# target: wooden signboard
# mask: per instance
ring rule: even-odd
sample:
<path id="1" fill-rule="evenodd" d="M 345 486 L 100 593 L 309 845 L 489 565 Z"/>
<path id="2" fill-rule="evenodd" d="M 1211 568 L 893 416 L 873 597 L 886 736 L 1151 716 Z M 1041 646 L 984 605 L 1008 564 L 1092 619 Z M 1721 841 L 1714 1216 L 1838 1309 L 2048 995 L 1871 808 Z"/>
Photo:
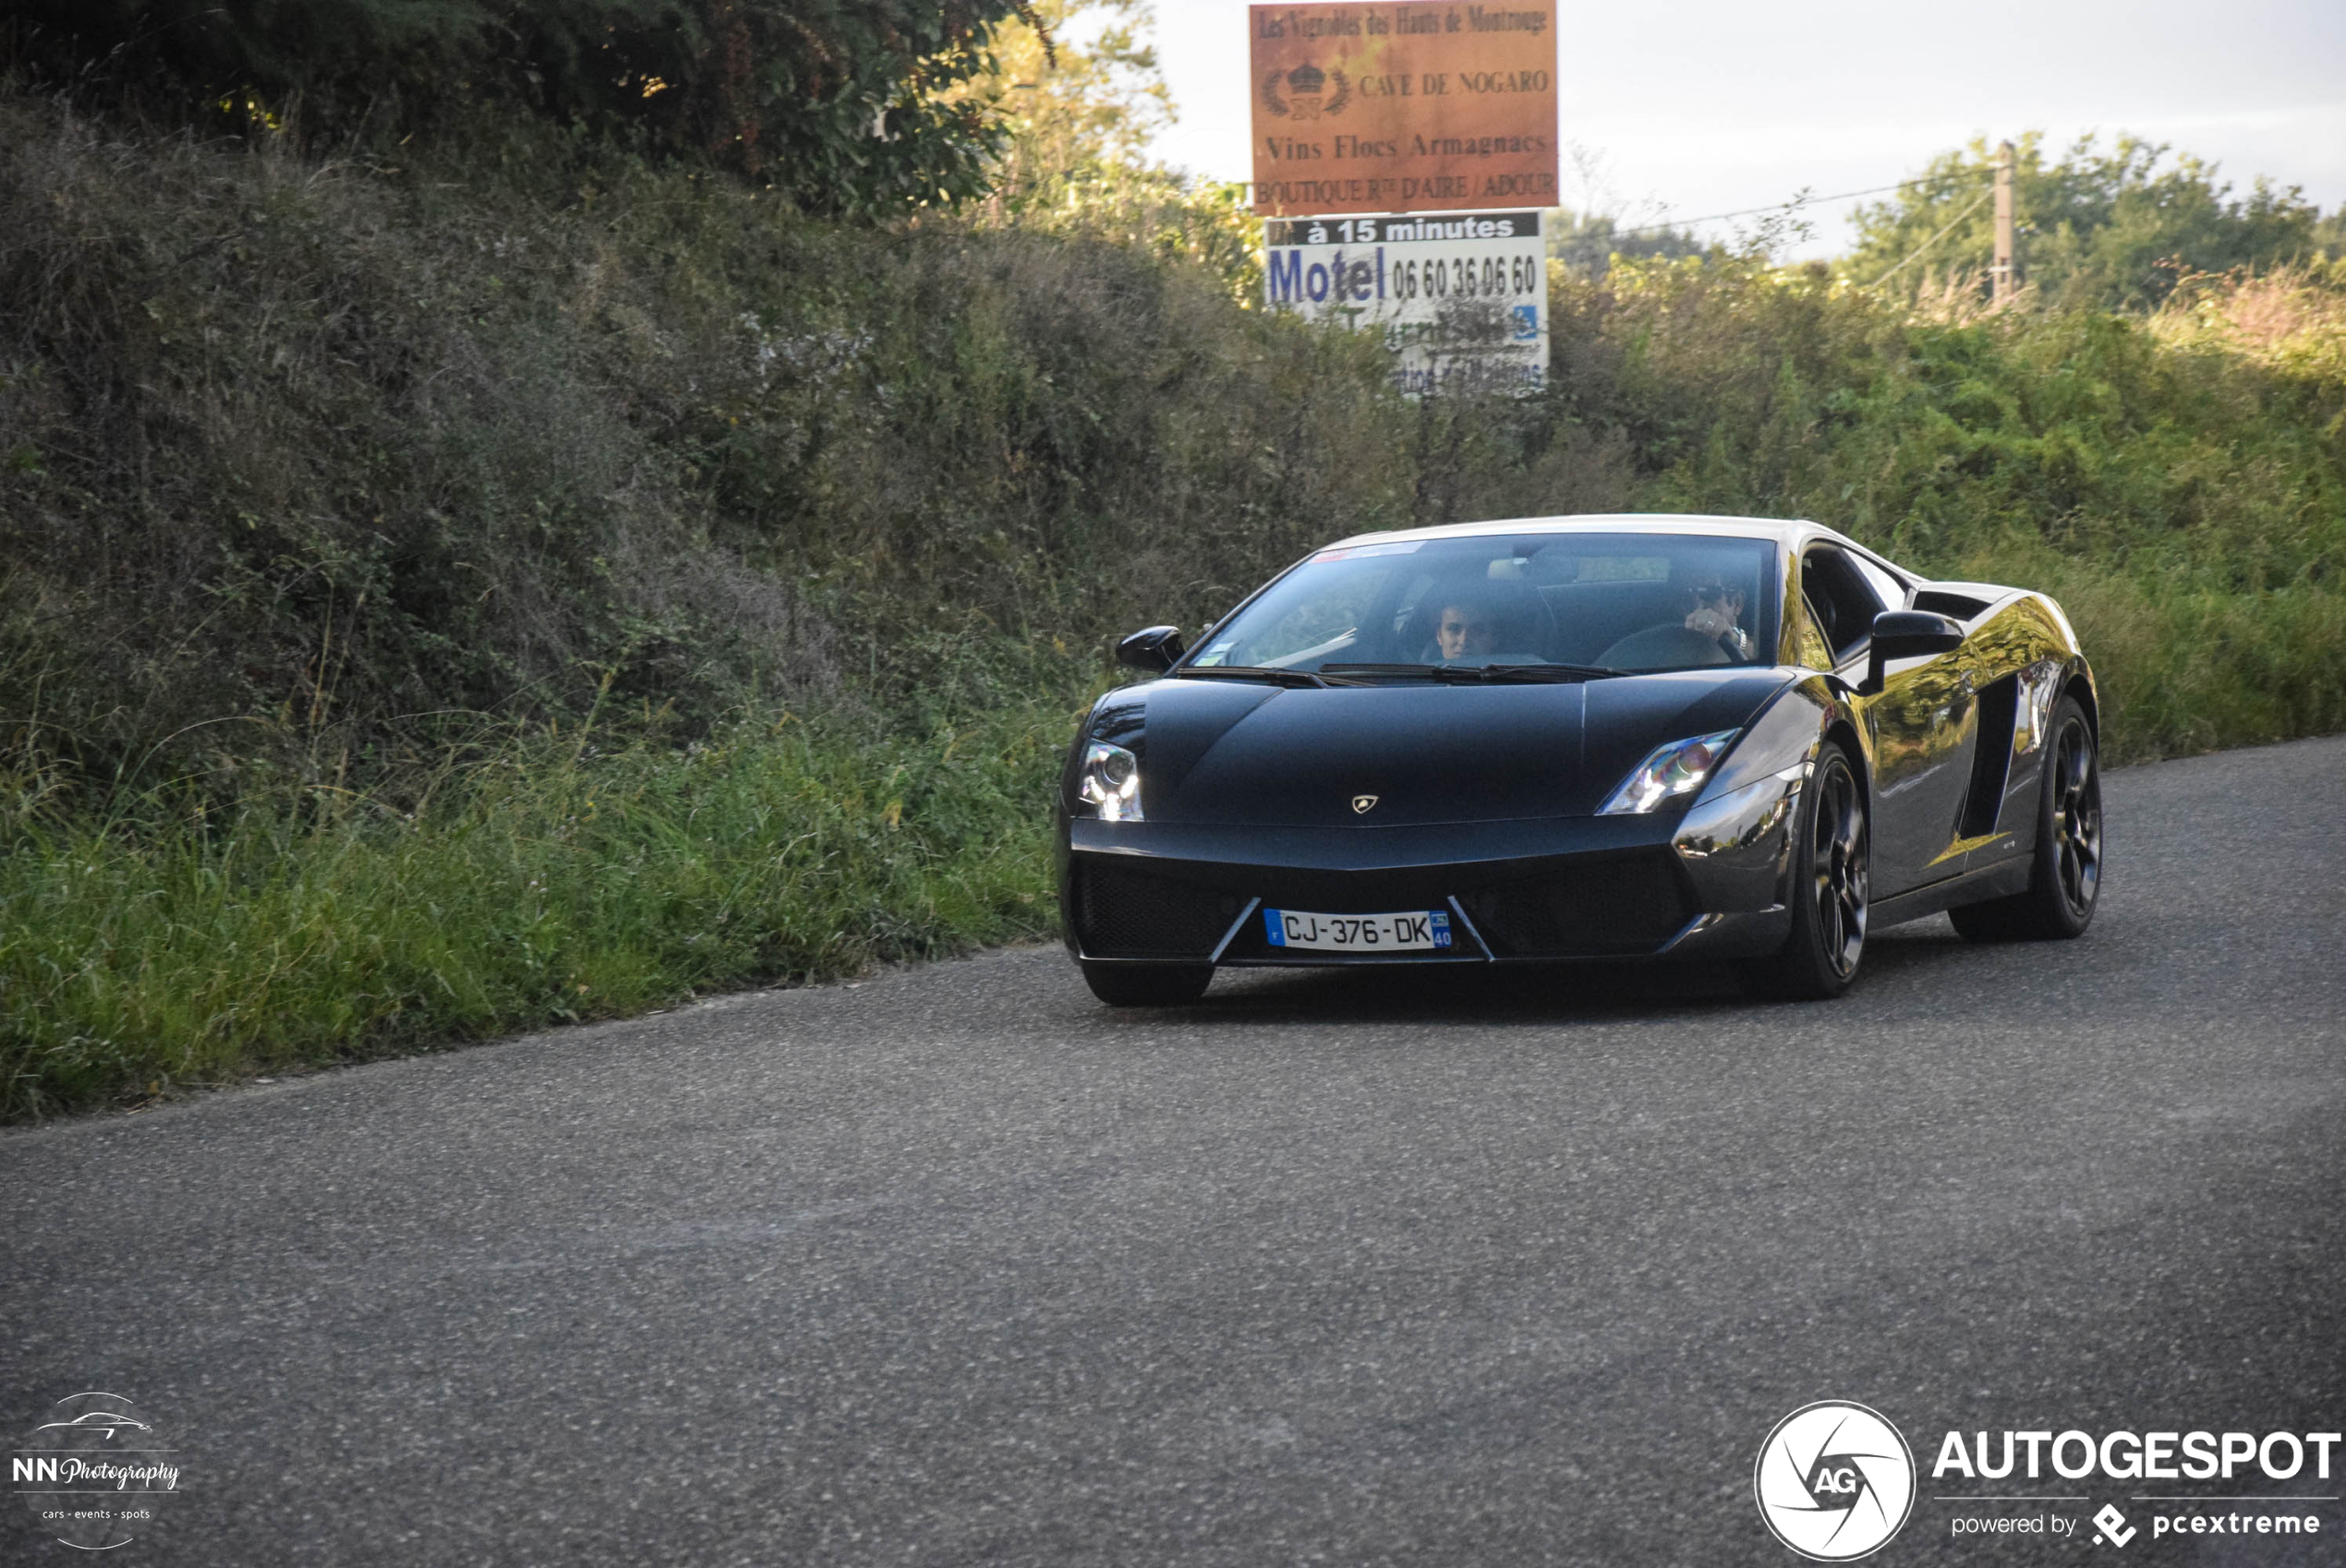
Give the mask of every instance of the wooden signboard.
<path id="1" fill-rule="evenodd" d="M 1332 214 L 1554 206 L 1557 188 L 1556 7 L 1553 0 L 1495 0 L 1491 4 L 1451 4 L 1445 0 L 1394 0 L 1385 4 L 1254 5 L 1249 14 L 1255 210 L 1265 214 Z"/>

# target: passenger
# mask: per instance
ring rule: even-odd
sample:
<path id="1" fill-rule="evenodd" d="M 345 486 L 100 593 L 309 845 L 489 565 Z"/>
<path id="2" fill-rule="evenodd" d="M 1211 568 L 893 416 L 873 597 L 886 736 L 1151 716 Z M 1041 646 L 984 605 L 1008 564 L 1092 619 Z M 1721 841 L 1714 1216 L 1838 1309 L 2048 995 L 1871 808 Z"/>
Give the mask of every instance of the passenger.
<path id="1" fill-rule="evenodd" d="M 1693 590 L 1697 607 L 1685 618 L 1684 626 L 1715 638 L 1733 662 L 1748 662 L 1755 657 L 1751 635 L 1739 624 L 1746 600 L 1743 592 L 1713 578 L 1699 583 Z"/>
<path id="2" fill-rule="evenodd" d="M 1453 663 L 1468 657 L 1486 657 L 1499 651 L 1499 618 L 1493 607 L 1477 598 L 1462 597 L 1445 603 L 1434 621 L 1435 641 L 1443 662 Z"/>

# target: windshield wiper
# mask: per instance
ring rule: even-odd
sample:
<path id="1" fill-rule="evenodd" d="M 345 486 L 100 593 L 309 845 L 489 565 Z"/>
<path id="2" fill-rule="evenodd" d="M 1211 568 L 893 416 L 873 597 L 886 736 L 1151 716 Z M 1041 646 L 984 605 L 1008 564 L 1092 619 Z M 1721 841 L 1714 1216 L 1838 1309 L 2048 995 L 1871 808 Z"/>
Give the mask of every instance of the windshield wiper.
<path id="1" fill-rule="evenodd" d="M 1565 664 L 1434 665 L 1401 663 L 1347 663 L 1324 665 L 1320 673 L 1332 683 L 1357 684 L 1385 678 L 1416 678 L 1454 684 L 1515 682 L 1529 683 L 1554 683 L 1618 676 L 1627 672 L 1608 667 Z"/>
<path id="2" fill-rule="evenodd" d="M 1367 677 L 1371 678 L 1385 677 L 1442 679 L 1448 671 L 1448 667 L 1407 663 L 1335 663 L 1324 665 L 1320 672 L 1323 678 L 1340 684 L 1364 684 L 1368 681 L 1351 678 Z"/>
<path id="3" fill-rule="evenodd" d="M 1630 672 L 1616 668 L 1562 663 L 1505 664 L 1481 667 L 1484 679 L 1493 681 L 1581 681 L 1622 676 Z"/>
<path id="4" fill-rule="evenodd" d="M 1293 687 L 1320 687 L 1326 684 L 1318 675 L 1306 670 L 1264 667 L 1236 666 L 1187 667 L 1173 672 L 1175 678 L 1208 678 L 1260 681 Z"/>

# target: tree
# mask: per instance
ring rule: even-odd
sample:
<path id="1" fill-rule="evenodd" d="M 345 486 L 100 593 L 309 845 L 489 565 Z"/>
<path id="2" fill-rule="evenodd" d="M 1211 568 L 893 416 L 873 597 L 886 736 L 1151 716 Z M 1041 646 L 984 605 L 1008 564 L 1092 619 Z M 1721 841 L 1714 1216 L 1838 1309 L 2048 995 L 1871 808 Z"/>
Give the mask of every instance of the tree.
<path id="1" fill-rule="evenodd" d="M 709 160 L 775 185 L 812 209 L 868 212 L 978 194 L 1002 135 L 987 104 L 949 90 L 989 69 L 992 29 L 1008 18 L 1033 13 L 1021 0 L 18 0 L 18 52 L 37 66 L 79 74 L 87 68 L 147 106 L 173 105 L 191 115 L 272 116 L 295 103 L 310 132 L 426 129 L 459 102 L 479 102 L 538 113 L 671 156 Z"/>
<path id="2" fill-rule="evenodd" d="M 2295 187 L 2279 187 L 2260 177 L 2244 198 L 2219 177 L 2217 165 L 2123 134 L 2105 151 L 2095 135 L 2079 139 L 2058 162 L 2049 160 L 2041 133 L 2030 132 L 2018 141 L 2014 210 L 2021 231 L 2019 261 L 2022 278 L 2056 304 L 2140 309 L 2159 304 L 2182 272 L 2259 269 L 2319 253 L 2318 211 Z M 1925 273 L 1986 275 L 1993 259 L 1992 182 L 1995 156 L 1983 139 L 1933 159 L 1922 176 L 1902 187 L 1895 197 L 1857 210 L 1858 246 L 1848 259 L 1853 276 L 1868 283 L 1905 261 L 1918 282 Z"/>
<path id="3" fill-rule="evenodd" d="M 1691 231 L 1663 223 L 1624 229 L 1616 227 L 1616 219 L 1608 213 L 1557 208 L 1548 210 L 1547 254 L 1576 275 L 1594 281 L 1602 279 L 1614 260 L 1707 255 L 1711 248 Z"/>
<path id="4" fill-rule="evenodd" d="M 1006 22 L 994 34 L 994 67 L 955 90 L 954 94 L 995 104 L 1007 135 L 989 173 L 994 190 L 986 206 L 992 219 L 1034 233 L 1084 235 L 1196 261 L 1244 302 L 1259 298 L 1261 225 L 1250 210 L 1244 185 L 1206 182 L 1152 158 L 1151 139 L 1178 115 L 1150 38 L 1155 11 L 1149 0 L 1035 0 L 1017 20 Z"/>
<path id="5" fill-rule="evenodd" d="M 1061 199 L 1069 182 L 1120 180 L 1154 173 L 1146 152 L 1153 136 L 1178 117 L 1149 32 L 1155 19 L 1150 0 L 1036 0 L 1017 20 L 1006 22 L 996 33 L 991 68 L 973 76 L 948 96 L 998 104 L 1007 137 L 994 170 L 995 188 L 1010 207 Z"/>
<path id="6" fill-rule="evenodd" d="M 2341 204 L 2339 210 L 2321 221 L 2315 228 L 2314 240 L 2323 255 L 2334 261 L 2346 259 L 2346 204 Z"/>

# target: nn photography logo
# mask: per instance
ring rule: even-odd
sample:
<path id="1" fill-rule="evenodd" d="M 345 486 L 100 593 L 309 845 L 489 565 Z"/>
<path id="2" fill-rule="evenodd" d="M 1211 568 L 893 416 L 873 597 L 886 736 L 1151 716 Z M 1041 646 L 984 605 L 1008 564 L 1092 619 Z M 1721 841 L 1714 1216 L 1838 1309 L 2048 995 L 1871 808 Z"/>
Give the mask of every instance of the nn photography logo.
<path id="1" fill-rule="evenodd" d="M 181 1472 L 175 1449 L 158 1431 L 154 1420 L 126 1396 L 103 1391 L 87 1391 L 62 1398 L 42 1414 L 10 1456 L 11 1486 L 42 1533 L 67 1546 L 88 1551 L 110 1551 L 148 1532 L 179 1491 Z"/>
<path id="2" fill-rule="evenodd" d="M 1755 1463 L 1754 1490 L 1760 1516 L 1780 1542 L 1803 1557 L 1819 1562 L 1847 1562 L 1868 1555 L 1891 1540 L 1909 1518 L 1916 1497 L 1916 1465 L 1910 1450 L 1896 1428 L 1869 1406 L 1827 1400 L 1807 1405 L 1784 1417 L 1769 1434 Z"/>

